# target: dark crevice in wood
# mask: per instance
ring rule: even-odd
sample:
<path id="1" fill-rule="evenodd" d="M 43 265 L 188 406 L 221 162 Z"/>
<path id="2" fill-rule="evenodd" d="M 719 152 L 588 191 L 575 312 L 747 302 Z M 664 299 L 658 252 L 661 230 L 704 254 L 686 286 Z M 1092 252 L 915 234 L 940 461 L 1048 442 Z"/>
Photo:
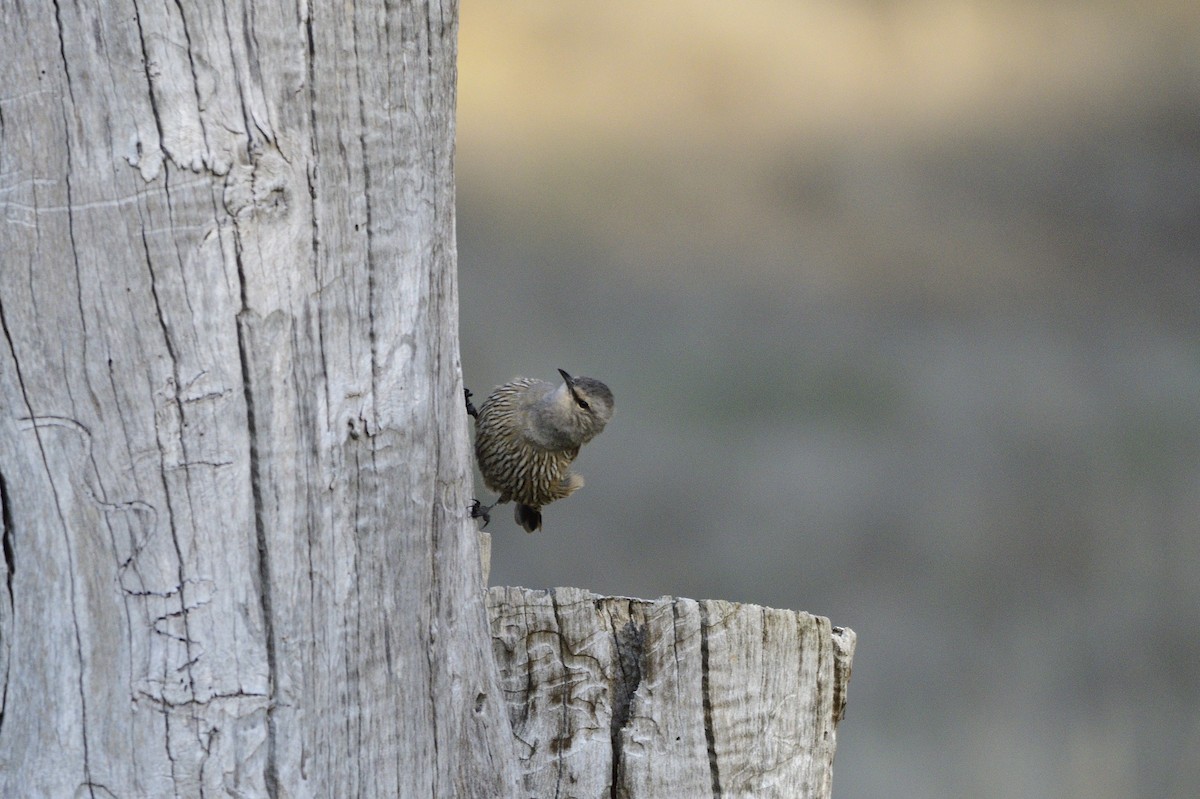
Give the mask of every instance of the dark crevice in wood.
<path id="1" fill-rule="evenodd" d="M 242 259 L 240 237 L 236 237 L 235 255 L 242 307 L 237 317 L 237 337 L 249 447 L 248 456 L 258 562 L 258 582 L 268 671 L 267 750 L 264 779 L 268 796 L 274 798 L 278 793 L 277 737 L 274 716 L 275 694 L 278 677 L 272 599 L 271 569 L 262 495 L 263 472 L 258 449 L 259 442 L 250 359 L 249 326 L 250 312 L 247 307 L 246 294 L 246 281 Z"/>
<path id="2" fill-rule="evenodd" d="M 354 43 L 355 72 L 359 120 L 359 142 L 363 181 L 364 234 L 366 238 L 366 253 L 367 315 L 371 373 L 371 390 L 370 403 L 372 410 L 369 418 L 365 418 L 368 436 L 374 435 L 378 428 L 379 418 L 375 411 L 379 395 L 378 388 L 379 366 L 376 317 L 376 303 L 379 298 L 376 285 L 376 263 L 374 255 L 372 199 L 372 175 L 367 136 L 367 132 L 373 129 L 367 114 L 367 88 L 372 83 L 364 78 L 364 67 L 361 55 L 358 50 L 360 35 L 357 9 L 352 16 L 352 35 Z M 369 65 L 365 69 L 371 69 L 375 65 Z"/>
<path id="3" fill-rule="evenodd" d="M 554 631 L 558 648 L 558 659 L 562 669 L 562 677 L 563 683 L 561 687 L 562 724 L 559 733 L 560 739 L 568 739 L 571 734 L 570 723 L 570 695 L 572 690 L 569 669 L 566 659 L 562 618 L 555 588 L 550 590 L 550 595 L 555 625 Z M 557 774 L 554 799 L 560 799 L 564 768 L 564 753 L 568 746 L 565 740 L 560 740 L 552 743 L 556 747 L 557 761 Z"/>
<path id="4" fill-rule="evenodd" d="M 196 68 L 196 59 L 184 4 L 179 0 L 175 0 L 175 5 L 180 21 L 180 26 L 184 39 L 184 51 L 187 55 L 187 59 L 195 103 L 196 117 L 204 143 L 204 165 L 214 174 L 218 174 L 214 169 L 214 158 L 203 111 L 205 104 L 200 94 L 202 82 Z"/>
<path id="5" fill-rule="evenodd" d="M 718 757 L 716 751 L 715 732 L 710 684 L 710 666 L 709 643 L 710 625 L 706 602 L 699 602 L 700 619 L 701 679 L 702 701 L 707 752 L 711 782 L 712 795 L 717 798 L 722 796 Z"/>
<path id="6" fill-rule="evenodd" d="M 13 532 L 11 510 L 6 484 L 0 474 L 0 506 L 4 528 L 3 549 L 7 570 L 6 575 L 8 584 L 10 623 L 15 610 L 13 604 L 12 583 L 15 570 L 15 551 L 13 547 Z M 26 402 L 26 410 L 30 412 L 25 387 L 17 361 L 15 350 L 4 312 L 2 300 L 0 303 L 0 330 L 3 334 L 13 361 L 18 385 Z M 0 695 L 0 729 L 3 729 L 4 715 L 7 707 L 8 671 L 11 667 L 11 659 L 5 658 L 6 671 L 3 677 L 3 686 Z M 4 631 L 5 642 L 11 641 L 11 629 Z"/>
<path id="7" fill-rule="evenodd" d="M 9 601 L 11 608 L 13 600 L 13 580 L 16 568 L 14 540 L 14 526 L 10 501 L 7 485 L 3 473 L 0 473 L 0 525 L 4 526 L 0 534 L 0 545 L 5 567 L 6 585 Z M 4 703 L 0 702 L 0 711 Z"/>
<path id="8" fill-rule="evenodd" d="M 0 614 L 0 644 L 11 650 L 12 627 L 15 610 L 13 591 L 13 578 L 15 571 L 15 554 L 13 542 L 13 521 L 7 486 L 4 476 L 0 472 L 0 524 L 4 525 L 0 538 L 4 563 L 8 600 L 8 614 Z M 0 731 L 3 727 L 8 695 L 9 671 L 11 667 L 11 658 L 4 657 L 5 672 L 0 675 Z"/>
<path id="9" fill-rule="evenodd" d="M 616 799 L 620 796 L 621 774 L 623 767 L 623 732 L 629 723 L 632 700 L 641 683 L 646 628 L 630 619 L 622 628 L 613 630 L 618 672 L 613 684 L 612 713 L 610 724 L 610 735 L 612 752 L 611 797 Z M 629 611 L 632 616 L 632 603 Z"/>

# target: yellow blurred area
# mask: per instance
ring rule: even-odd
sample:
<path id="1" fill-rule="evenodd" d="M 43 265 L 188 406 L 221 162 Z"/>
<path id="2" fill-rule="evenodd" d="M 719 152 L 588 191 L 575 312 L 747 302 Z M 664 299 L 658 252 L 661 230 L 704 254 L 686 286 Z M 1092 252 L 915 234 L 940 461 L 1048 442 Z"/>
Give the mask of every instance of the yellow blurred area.
<path id="1" fill-rule="evenodd" d="M 581 147 L 649 147 L 666 149 L 802 143 L 865 133 L 888 140 L 941 135 L 946 129 L 1024 127 L 1033 118 L 1047 125 L 1077 124 L 1080 117 L 1132 99 L 1153 76 L 1159 54 L 1146 47 L 1146 39 L 1183 24 L 1195 26 L 1194 4 L 973 2 L 950 0 L 898 3 L 762 0 L 734 3 L 684 1 L 580 3 L 464 2 L 460 32 L 460 129 L 463 144 L 496 158 L 566 157 Z"/>
<path id="2" fill-rule="evenodd" d="M 956 303 L 1019 297 L 1069 286 L 1077 279 L 1057 266 L 1061 219 L 1048 219 L 1035 204 L 994 209 L 994 196 L 1010 194 L 1008 169 L 1050 167 L 1094 140 L 1144 135 L 1137 125 L 1200 89 L 1200 17 L 1193 2 L 910 2 L 682 2 L 545 3 L 472 1 L 462 4 L 457 168 L 463 197 L 532 235 L 571 235 L 613 251 L 631 280 L 660 285 L 679 279 L 680 269 L 703 279 L 728 279 L 730 262 L 753 262 L 754 269 L 734 274 L 772 291 L 801 289 L 812 294 L 903 294 Z"/>

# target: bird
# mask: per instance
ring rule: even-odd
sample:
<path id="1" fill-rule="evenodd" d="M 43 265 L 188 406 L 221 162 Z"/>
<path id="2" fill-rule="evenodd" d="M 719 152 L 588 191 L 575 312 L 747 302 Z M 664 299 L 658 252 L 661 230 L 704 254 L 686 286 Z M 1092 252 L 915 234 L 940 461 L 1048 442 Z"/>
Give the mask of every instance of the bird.
<path id="1" fill-rule="evenodd" d="M 484 519 L 484 528 L 490 520 L 489 511 L 498 504 L 515 501 L 514 520 L 529 533 L 542 528 L 541 508 L 553 501 L 567 497 L 584 485 L 583 477 L 569 470 L 582 446 L 597 436 L 611 419 L 614 408 L 614 395 L 602 381 L 588 377 L 575 377 L 558 368 L 562 383 L 519 377 L 495 388 L 477 410 L 471 402 L 471 391 L 464 389 L 468 415 L 475 418 L 475 454 L 486 486 L 500 496 L 491 506 L 484 506 L 476 499 L 471 507 L 471 517 Z"/>

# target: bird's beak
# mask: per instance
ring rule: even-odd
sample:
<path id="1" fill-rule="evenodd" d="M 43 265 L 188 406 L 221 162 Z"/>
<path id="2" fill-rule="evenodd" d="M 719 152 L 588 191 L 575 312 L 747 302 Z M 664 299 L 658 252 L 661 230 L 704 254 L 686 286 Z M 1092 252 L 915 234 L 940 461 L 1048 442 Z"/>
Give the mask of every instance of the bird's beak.
<path id="1" fill-rule="evenodd" d="M 565 370 L 561 369 L 556 369 L 560 374 L 568 387 L 573 387 L 573 378 Z"/>

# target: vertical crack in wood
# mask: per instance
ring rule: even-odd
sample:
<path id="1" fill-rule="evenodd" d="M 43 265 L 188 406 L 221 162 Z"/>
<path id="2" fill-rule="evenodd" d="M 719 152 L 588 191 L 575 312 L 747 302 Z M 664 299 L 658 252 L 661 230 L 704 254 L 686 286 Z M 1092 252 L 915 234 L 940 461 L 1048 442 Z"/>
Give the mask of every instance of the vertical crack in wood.
<path id="1" fill-rule="evenodd" d="M 155 90 L 155 82 L 151 68 L 152 60 L 146 45 L 146 37 L 143 27 L 139 4 L 135 1 L 133 5 L 134 19 L 138 32 L 138 38 L 141 50 L 141 61 L 146 80 L 146 92 L 151 112 L 158 136 L 158 144 L 159 148 L 165 148 L 163 127 L 161 115 Z M 141 150 L 139 138 L 139 162 L 140 160 Z M 145 238 L 145 233 L 143 228 L 143 241 Z"/>
<path id="2" fill-rule="evenodd" d="M 56 510 L 64 537 L 69 573 L 72 581 L 70 600 L 77 658 L 79 666 L 78 689 L 80 696 L 80 729 L 84 777 L 83 784 L 90 785 L 92 781 L 88 736 L 87 693 L 85 689 L 85 662 L 74 581 L 76 574 L 69 530 L 46 454 L 32 408 L 18 366 L 17 375 L 42 460 L 54 497 Z M 74 213 L 71 178 L 73 170 L 73 154 L 70 135 L 73 113 L 69 113 L 63 101 L 61 107 L 65 156 L 64 181 L 67 198 L 67 210 L 68 230 L 75 267 L 78 275 L 78 249 L 75 244 Z M 68 64 L 61 7 L 58 0 L 53 0 L 54 16 L 58 39 L 59 51 L 67 93 L 73 107 L 75 102 Z M 6 323 L 4 332 L 16 365 L 16 354 Z M 89 787 L 89 795 L 95 795 Z"/>
<path id="3" fill-rule="evenodd" d="M 318 211 L 318 192 L 319 173 L 316 165 L 321 163 L 320 144 L 318 133 L 316 48 L 313 24 L 313 10 L 310 5 L 305 11 L 304 28 L 306 40 L 307 76 L 311 154 L 311 160 L 306 170 L 306 179 L 310 197 L 310 209 L 312 225 L 311 243 L 312 263 L 316 292 L 313 298 L 316 316 L 317 353 L 320 360 L 320 382 L 325 397 L 326 427 L 331 426 L 330 411 L 335 405 L 330 396 L 330 382 L 326 359 L 325 330 L 325 316 L 324 312 L 326 301 L 323 290 L 325 283 L 321 270 L 321 215 Z M 317 437 L 314 437 L 314 453 L 317 446 Z"/>
<path id="4" fill-rule="evenodd" d="M 203 111 L 205 103 L 201 95 L 201 80 L 196 70 L 196 58 L 185 11 L 185 5 L 179 0 L 175 0 L 174 4 L 179 16 L 180 26 L 184 39 L 184 49 L 186 53 L 195 103 L 196 117 L 204 144 L 204 165 L 212 171 L 214 160 L 213 152 L 209 139 Z"/>
<path id="5" fill-rule="evenodd" d="M 354 694 L 353 701 L 347 700 L 349 711 L 343 713 L 345 748 L 355 755 L 355 770 L 348 769 L 347 784 L 360 783 L 368 771 L 365 764 L 367 746 L 364 732 L 363 695 L 363 680 L 357 655 L 361 650 L 363 638 L 362 587 L 362 548 L 360 536 L 363 525 L 364 482 L 366 478 L 360 447 L 352 447 L 353 468 L 349 470 L 350 478 L 348 487 L 353 499 L 352 521 L 350 525 L 352 550 L 349 583 L 353 598 L 348 597 L 341 621 L 345 626 L 347 642 L 343 647 L 343 665 L 347 684 Z M 347 790 L 347 794 L 362 795 L 363 789 L 359 787 L 354 791 Z"/>
<path id="6" fill-rule="evenodd" d="M 267 732 L 267 753 L 264 780 L 268 796 L 275 797 L 278 791 L 277 742 L 274 712 L 277 681 L 277 666 L 273 618 L 271 573 L 268 542 L 265 528 L 262 489 L 263 474 L 258 452 L 259 438 L 255 408 L 248 326 L 249 312 L 246 301 L 246 283 L 241 254 L 241 239 L 235 234 L 235 257 L 240 288 L 242 309 L 236 317 L 237 337 L 249 442 L 249 468 L 258 559 L 259 590 L 268 672 Z"/>
<path id="7" fill-rule="evenodd" d="M 701 661 L 701 685 L 705 735 L 711 782 L 711 789 L 713 797 L 721 797 L 722 792 L 716 747 L 710 679 L 710 658 L 709 645 L 710 623 L 706 601 L 700 601 L 699 606 L 701 620 L 700 633 Z"/>
<path id="8" fill-rule="evenodd" d="M 562 718 L 556 741 L 550 742 L 557 754 L 557 772 L 554 799 L 560 799 L 564 767 L 564 752 L 571 737 L 569 708 L 571 687 L 569 669 L 566 658 L 563 627 L 556 589 L 550 589 L 550 595 L 555 625 L 555 633 L 558 646 L 558 659 L 562 669 L 562 684 L 560 692 L 562 699 Z"/>
<path id="9" fill-rule="evenodd" d="M 364 80 L 362 60 L 357 46 L 360 36 L 357 8 L 352 13 L 352 37 L 354 44 L 356 95 L 358 100 L 360 157 L 362 161 L 366 247 L 367 304 L 368 318 L 368 338 L 370 350 L 371 382 L 371 418 L 367 419 L 369 436 L 378 429 L 378 418 L 373 409 L 377 406 L 379 361 L 375 314 L 376 306 L 375 265 L 373 245 L 372 190 L 372 177 L 366 132 L 371 129 L 367 118 L 366 105 L 368 93 Z"/>
<path id="10" fill-rule="evenodd" d="M 5 569 L 6 587 L 10 605 L 12 608 L 13 598 L 13 580 L 15 572 L 15 553 L 13 531 L 13 521 L 11 505 L 6 481 L 2 472 L 0 472 L 0 524 L 4 528 L 0 533 L 0 543 Z M 3 704 L 0 700 L 0 712 L 2 714 Z"/>
<path id="11" fill-rule="evenodd" d="M 610 736 L 612 751 L 611 783 L 610 790 L 611 799 L 619 799 L 623 761 L 623 740 L 622 733 L 629 723 L 632 699 L 641 684 L 646 626 L 637 624 L 632 617 L 632 602 L 626 602 L 630 617 L 620 629 L 613 628 L 614 643 L 617 655 L 617 667 L 619 672 L 613 682 L 614 688 L 612 712 L 610 724 Z M 610 608 L 609 619 L 613 620 Z"/>
<path id="12" fill-rule="evenodd" d="M 0 522 L 3 526 L 0 536 L 5 572 L 8 601 L 8 613 L 0 615 L 0 645 L 7 650 L 3 655 L 4 672 L 0 676 L 0 730 L 3 729 L 8 693 L 9 674 L 11 666 L 11 649 L 12 629 L 15 612 L 15 606 L 13 594 L 13 578 L 15 571 L 15 553 L 13 543 L 13 521 L 7 485 L 3 473 L 0 473 Z"/>
<path id="13" fill-rule="evenodd" d="M 272 133 L 263 127 L 249 110 L 246 98 L 245 84 L 249 81 L 261 84 L 262 78 L 261 70 L 256 55 L 258 50 L 257 45 L 256 31 L 252 18 L 253 4 L 244 4 L 241 9 L 242 15 L 241 22 L 242 43 L 245 48 L 245 66 L 248 73 L 245 78 L 233 80 L 238 93 L 238 97 L 246 139 L 247 154 L 252 164 L 256 164 L 262 153 L 263 147 L 255 142 L 254 129 L 261 133 L 264 140 L 274 144 Z M 231 28 L 228 4 L 222 4 L 221 11 L 224 24 L 229 57 L 232 63 L 237 63 L 234 41 L 234 33 Z M 282 157 L 283 152 L 276 147 Z"/>
<path id="14" fill-rule="evenodd" d="M 427 642 L 426 650 L 428 686 L 426 699 L 429 707 L 433 767 L 431 771 L 430 796 L 440 796 L 438 790 L 439 764 L 438 691 L 439 664 L 437 651 L 438 647 L 439 620 L 442 610 L 440 601 L 442 596 L 439 562 L 443 554 L 440 550 L 440 507 L 436 501 L 432 503 L 430 557 L 430 614 L 426 630 Z M 435 462 L 440 456 L 440 445 L 435 445 Z M 440 467 L 435 465 L 435 475 Z"/>

